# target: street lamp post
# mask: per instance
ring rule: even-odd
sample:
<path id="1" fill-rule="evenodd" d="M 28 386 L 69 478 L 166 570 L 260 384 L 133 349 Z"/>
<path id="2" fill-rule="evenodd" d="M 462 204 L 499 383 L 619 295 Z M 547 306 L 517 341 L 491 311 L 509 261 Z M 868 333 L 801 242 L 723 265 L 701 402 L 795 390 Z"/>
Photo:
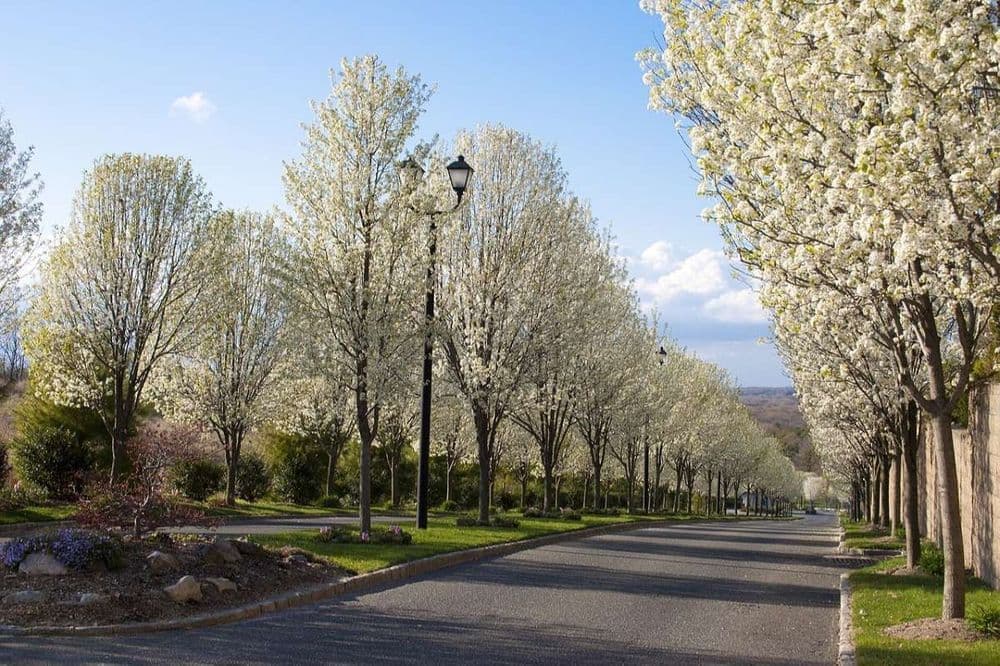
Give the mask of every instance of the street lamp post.
<path id="1" fill-rule="evenodd" d="M 428 523 L 428 503 L 431 409 L 433 370 L 433 334 L 432 327 L 435 315 L 435 300 L 434 279 L 436 264 L 436 216 L 455 211 L 461 204 L 462 198 L 473 170 L 460 154 L 457 159 L 446 166 L 452 188 L 456 195 L 456 204 L 450 209 L 423 210 L 409 206 L 411 211 L 429 217 L 429 261 L 426 278 L 424 356 L 423 361 L 420 438 L 418 451 L 417 528 L 426 530 Z M 400 164 L 400 171 L 407 184 L 415 187 L 425 174 L 423 169 L 413 158 L 408 158 Z"/>
<path id="2" fill-rule="evenodd" d="M 644 513 L 648 513 L 652 508 L 650 504 L 649 479 L 649 442 L 648 425 L 649 419 L 647 414 L 646 425 L 647 423 L 644 445 Z M 660 346 L 657 354 L 660 365 L 664 365 L 667 353 L 663 346 Z"/>

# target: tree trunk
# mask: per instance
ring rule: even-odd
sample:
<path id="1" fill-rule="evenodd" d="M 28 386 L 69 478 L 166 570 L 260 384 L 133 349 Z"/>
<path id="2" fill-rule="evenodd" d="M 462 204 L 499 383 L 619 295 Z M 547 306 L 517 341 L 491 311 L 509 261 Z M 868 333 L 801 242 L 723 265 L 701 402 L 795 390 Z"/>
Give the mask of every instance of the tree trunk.
<path id="1" fill-rule="evenodd" d="M 945 561 L 942 612 L 942 619 L 965 618 L 965 585 L 964 550 L 960 511 L 957 474 L 950 414 L 942 412 L 933 415 L 933 424 L 935 437 L 935 451 L 938 473 L 937 477 L 942 543 L 942 549 Z"/>
<path id="2" fill-rule="evenodd" d="M 543 467 L 543 512 L 549 512 L 552 508 L 552 496 L 553 488 L 552 471 Z"/>
<path id="3" fill-rule="evenodd" d="M 489 433 L 487 415 L 477 408 L 474 413 L 477 440 L 479 467 L 479 477 L 478 520 L 484 524 L 489 522 L 491 493 Z"/>
<path id="4" fill-rule="evenodd" d="M 397 471 L 398 463 L 394 463 L 390 465 L 390 502 L 393 507 L 397 507 L 399 503 L 399 496 L 397 480 Z"/>
<path id="5" fill-rule="evenodd" d="M 710 515 L 713 511 L 713 485 L 714 473 L 709 470 L 706 471 L 707 481 L 707 497 L 705 509 L 705 514 Z"/>
<path id="6" fill-rule="evenodd" d="M 900 447 L 896 447 L 891 457 L 889 481 L 889 501 L 890 533 L 895 536 L 898 532 L 900 521 L 900 502 L 901 490 L 900 486 L 901 476 L 901 456 Z"/>
<path id="7" fill-rule="evenodd" d="M 359 486 L 359 511 L 360 531 L 370 533 L 371 529 L 371 466 L 372 436 L 366 426 L 360 433 Z"/>
<path id="8" fill-rule="evenodd" d="M 325 495 L 329 497 L 332 493 L 332 485 L 334 473 L 334 456 L 332 452 L 328 452 L 328 461 L 325 480 Z"/>
<path id="9" fill-rule="evenodd" d="M 918 417 L 916 404 L 911 401 L 907 406 L 905 435 L 903 445 L 904 482 L 903 487 L 904 519 L 906 546 L 907 567 L 911 569 L 917 566 L 920 560 L 921 550 L 919 524 L 918 456 L 919 448 L 919 440 L 917 430 Z"/>
<path id="10" fill-rule="evenodd" d="M 890 518 L 889 514 L 890 508 L 890 480 L 889 457 L 885 456 L 880 463 L 879 487 L 880 509 L 880 526 L 888 528 L 890 524 Z"/>
<path id="11" fill-rule="evenodd" d="M 452 465 L 448 464 L 446 467 L 446 473 L 445 484 L 446 496 L 445 501 L 450 503 L 451 497 L 451 482 L 450 482 L 452 471 Z"/>

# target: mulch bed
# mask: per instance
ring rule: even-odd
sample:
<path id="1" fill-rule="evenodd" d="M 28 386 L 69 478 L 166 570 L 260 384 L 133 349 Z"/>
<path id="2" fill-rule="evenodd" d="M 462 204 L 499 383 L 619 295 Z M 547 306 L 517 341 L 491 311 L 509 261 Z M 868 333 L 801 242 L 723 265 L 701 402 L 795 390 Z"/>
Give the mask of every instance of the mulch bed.
<path id="1" fill-rule="evenodd" d="M 34 603 L 0 603 L 0 625 L 41 626 L 83 626 L 167 620 L 228 608 L 266 599 L 283 593 L 346 576 L 346 572 L 326 562 L 308 557 L 286 557 L 291 551 L 262 550 L 258 555 L 244 554 L 238 563 L 210 564 L 202 561 L 198 552 L 205 547 L 206 539 L 173 540 L 162 535 L 153 539 L 126 543 L 125 567 L 118 571 L 98 571 L 57 576 L 32 576 L 6 571 L 0 579 L 0 599 L 13 592 L 33 590 L 45 593 L 46 601 Z M 162 589 L 177 582 L 184 575 L 194 575 L 202 584 L 203 599 L 199 602 L 176 603 Z M 146 564 L 146 556 L 155 550 L 175 555 L 182 565 L 179 570 L 155 575 Z M 237 584 L 238 591 L 218 592 L 214 586 L 203 581 L 209 577 L 225 577 Z M 105 595 L 105 600 L 85 605 L 77 603 L 81 594 L 87 592 Z"/>
<path id="2" fill-rule="evenodd" d="M 884 630 L 884 634 L 892 637 L 913 640 L 931 640 L 938 639 L 971 642 L 985 639 L 984 637 L 973 629 L 962 619 L 955 619 L 945 620 L 937 618 L 925 618 L 889 627 Z"/>

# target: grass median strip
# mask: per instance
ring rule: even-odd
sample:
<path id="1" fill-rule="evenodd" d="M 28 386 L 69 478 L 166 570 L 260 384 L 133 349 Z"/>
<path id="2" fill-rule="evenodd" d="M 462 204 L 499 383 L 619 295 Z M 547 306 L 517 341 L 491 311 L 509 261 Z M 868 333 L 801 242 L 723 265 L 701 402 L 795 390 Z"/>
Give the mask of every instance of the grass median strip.
<path id="1" fill-rule="evenodd" d="M 278 547 L 287 545 L 303 549 L 355 573 L 365 573 L 397 564 L 443 553 L 533 538 L 558 533 L 605 525 L 669 520 L 677 522 L 707 520 L 714 521 L 735 519 L 730 518 L 679 515 L 675 516 L 654 515 L 648 516 L 608 516 L 586 515 L 577 521 L 543 518 L 519 518 L 518 528 L 503 528 L 482 526 L 462 527 L 456 526 L 454 517 L 435 517 L 430 519 L 428 530 L 414 530 L 409 520 L 401 519 L 400 525 L 413 535 L 413 542 L 408 545 L 386 544 L 321 543 L 317 540 L 315 531 L 299 531 L 253 536 L 254 540 L 264 545 Z"/>
<path id="2" fill-rule="evenodd" d="M 76 511 L 76 506 L 67 504 L 53 504 L 55 505 L 31 506 L 0 512 L 0 525 L 11 525 L 24 523 L 47 522 L 59 521 L 69 519 Z"/>
<path id="3" fill-rule="evenodd" d="M 892 558 L 851 574 L 850 578 L 853 591 L 853 618 L 858 665 L 903 665 L 907 666 L 936 665 L 1000 665 L 1000 640 L 982 640 L 970 642 L 955 640 L 915 640 L 887 636 L 882 632 L 888 627 L 923 618 L 939 618 L 942 600 L 942 585 L 940 577 L 925 575 L 888 576 L 883 571 L 905 566 L 904 558 Z M 992 590 L 978 579 L 970 579 L 967 597 L 967 607 L 971 616 L 978 607 L 1000 607 L 1000 592 Z"/>

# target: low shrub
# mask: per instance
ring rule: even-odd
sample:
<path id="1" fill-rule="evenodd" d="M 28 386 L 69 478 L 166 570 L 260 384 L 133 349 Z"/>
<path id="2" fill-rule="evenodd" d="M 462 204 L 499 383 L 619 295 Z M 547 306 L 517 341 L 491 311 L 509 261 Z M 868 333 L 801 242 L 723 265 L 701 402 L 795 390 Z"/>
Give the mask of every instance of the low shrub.
<path id="1" fill-rule="evenodd" d="M 81 494 L 86 484 L 88 475 L 92 469 L 92 460 L 89 450 L 74 433 L 63 427 L 28 428 L 12 441 L 11 448 L 15 471 L 19 480 L 37 488 L 51 498 L 64 499 L 73 499 Z"/>
<path id="2" fill-rule="evenodd" d="M 510 492 L 505 490 L 500 492 L 497 498 L 497 506 L 504 511 L 511 511 L 518 503 L 518 499 Z"/>
<path id="3" fill-rule="evenodd" d="M 446 500 L 440 504 L 437 508 L 438 511 L 445 512 L 456 512 L 461 510 L 461 506 L 456 501 L 452 500 Z"/>
<path id="4" fill-rule="evenodd" d="M 342 502 L 340 497 L 332 495 L 325 495 L 316 502 L 316 505 L 323 508 L 342 508 Z"/>
<path id="5" fill-rule="evenodd" d="M 112 536 L 100 535 L 76 529 L 63 529 L 53 535 L 28 538 L 16 538 L 0 546 L 0 560 L 6 568 L 15 570 L 29 554 L 36 552 L 47 552 L 66 567 L 78 571 L 85 571 L 96 565 L 102 565 L 113 571 L 124 567 L 124 547 L 121 539 Z"/>
<path id="6" fill-rule="evenodd" d="M 526 507 L 522 512 L 523 517 L 528 518 L 540 518 L 544 515 L 541 509 L 534 507 Z"/>
<path id="7" fill-rule="evenodd" d="M 31 506 L 37 506 L 45 503 L 46 499 L 41 492 L 25 486 L 20 486 L 16 487 L 0 487 L 0 512 L 15 511 Z"/>
<path id="8" fill-rule="evenodd" d="M 592 515 L 611 516 L 617 516 L 621 515 L 621 510 L 617 508 L 595 508 L 593 509 L 587 509 L 584 513 Z"/>
<path id="9" fill-rule="evenodd" d="M 369 543 L 382 544 L 408 545 L 412 543 L 412 535 L 397 525 L 392 525 L 387 527 L 376 526 L 370 532 L 358 532 L 353 528 L 337 526 L 322 527 L 316 537 L 317 542 L 324 543 L 365 544 Z"/>
<path id="10" fill-rule="evenodd" d="M 239 498 L 249 502 L 253 502 L 265 496 L 271 486 L 271 478 L 264 460 L 257 455 L 248 453 L 241 456 L 237 466 L 236 493 Z"/>
<path id="11" fill-rule="evenodd" d="M 1000 638 L 1000 606 L 977 606 L 970 609 L 967 621 L 970 626 L 980 633 L 994 639 Z"/>
<path id="12" fill-rule="evenodd" d="M 494 515 L 485 523 L 479 521 L 477 517 L 471 516 L 461 516 L 456 519 L 456 526 L 463 527 L 486 526 L 498 528 L 515 528 L 519 527 L 519 521 L 514 517 L 502 515 Z"/>
<path id="13" fill-rule="evenodd" d="M 185 460 L 175 465 L 172 471 L 173 486 L 184 496 L 195 501 L 203 502 L 215 493 L 223 489 L 225 480 L 226 472 L 225 466 L 207 458 L 198 458 L 190 460 Z"/>
<path id="14" fill-rule="evenodd" d="M 928 544 L 922 547 L 919 566 L 925 573 L 936 576 L 943 576 L 944 572 L 944 554 L 935 544 Z"/>
<path id="15" fill-rule="evenodd" d="M 571 508 L 562 508 L 558 513 L 558 517 L 564 520 L 577 521 L 582 520 L 582 515 L 577 511 Z"/>

